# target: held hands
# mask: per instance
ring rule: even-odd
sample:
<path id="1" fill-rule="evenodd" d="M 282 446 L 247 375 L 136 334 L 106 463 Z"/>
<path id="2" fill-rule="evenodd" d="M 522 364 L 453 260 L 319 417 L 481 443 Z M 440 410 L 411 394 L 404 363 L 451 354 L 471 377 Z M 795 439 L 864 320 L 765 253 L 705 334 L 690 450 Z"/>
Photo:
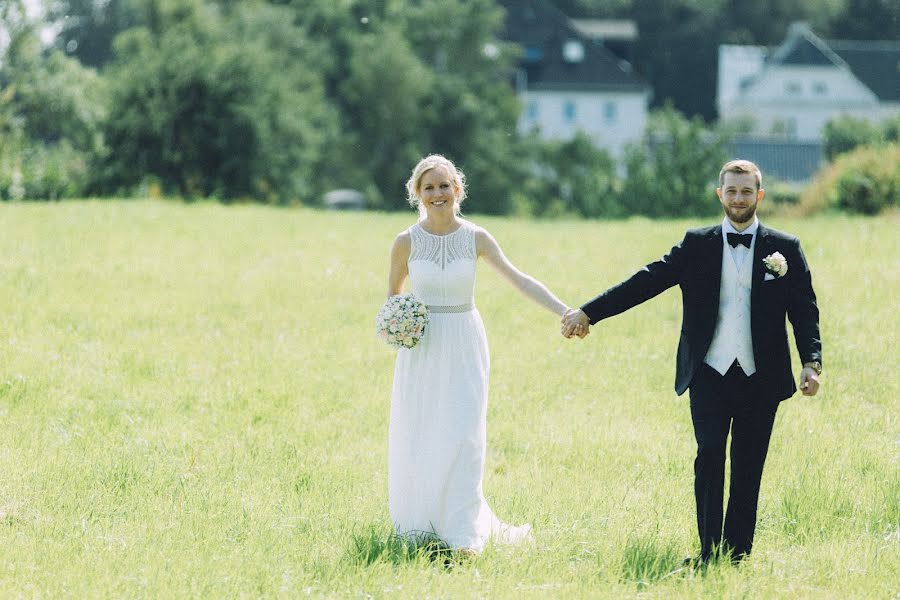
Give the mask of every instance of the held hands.
<path id="1" fill-rule="evenodd" d="M 588 317 L 581 309 L 569 309 L 564 315 L 561 321 L 561 334 L 566 338 L 570 338 L 574 335 L 582 339 L 588 335 L 590 326 Z"/>
<path id="2" fill-rule="evenodd" d="M 813 368 L 808 367 L 804 367 L 800 374 L 800 389 L 805 396 L 815 396 L 820 386 L 819 376 Z"/>

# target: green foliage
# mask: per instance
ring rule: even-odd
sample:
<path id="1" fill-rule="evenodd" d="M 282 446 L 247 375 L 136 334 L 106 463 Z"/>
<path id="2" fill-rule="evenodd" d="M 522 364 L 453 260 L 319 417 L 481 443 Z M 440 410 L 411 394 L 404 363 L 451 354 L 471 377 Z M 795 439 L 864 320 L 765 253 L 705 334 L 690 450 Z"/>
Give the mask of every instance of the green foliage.
<path id="1" fill-rule="evenodd" d="M 23 200 L 28 199 L 55 200 L 82 196 L 91 183 L 91 175 L 85 153 L 74 149 L 68 141 L 64 139 L 54 144 L 44 144 L 39 142 L 19 143 L 13 146 L 15 150 L 8 154 L 4 152 L 0 153 L 0 200 Z"/>
<path id="2" fill-rule="evenodd" d="M 54 0 L 49 6 L 48 20 L 60 23 L 60 28 L 55 41 L 57 47 L 68 55 L 75 57 L 84 65 L 100 69 L 113 59 L 113 41 L 118 34 L 131 28 L 144 25 L 152 3 L 145 0 L 107 0 L 100 2 L 93 0 Z"/>
<path id="3" fill-rule="evenodd" d="M 634 58 L 636 70 L 651 84 L 653 91 L 653 107 L 660 108 L 669 104 L 689 116 L 698 115 L 711 121 L 715 115 L 716 68 L 719 44 L 722 40 L 722 20 L 718 11 L 693 0 L 633 0 L 627 16 L 636 22 L 640 34 L 634 45 Z"/>
<path id="4" fill-rule="evenodd" d="M 867 119 L 850 116 L 841 116 L 826 123 L 823 133 L 824 143 L 824 152 L 827 160 L 832 161 L 839 155 L 850 151 L 859 146 L 879 143 L 885 138 L 881 128 L 875 123 Z"/>
<path id="5" fill-rule="evenodd" d="M 165 194 L 316 204 L 326 190 L 344 186 L 363 190 L 377 209 L 405 209 L 403 184 L 413 164 L 423 155 L 439 151 L 456 161 L 470 177 L 467 210 L 477 213 L 598 216 L 706 214 L 715 209 L 707 182 L 724 157 L 716 151 L 726 132 L 708 131 L 675 113 L 714 118 L 716 48 L 720 42 L 778 44 L 792 19 L 807 19 L 823 37 L 841 29 L 835 15 L 847 15 L 847 26 L 875 38 L 892 39 L 896 23 L 884 18 L 884 0 L 766 0 L 754 3 L 719 0 L 560 0 L 553 3 L 572 16 L 634 19 L 640 32 L 632 49 L 635 66 L 654 87 L 654 103 L 667 106 L 651 123 L 644 145 L 631 147 L 626 156 L 627 180 L 619 180 L 606 154 L 594 150 L 583 136 L 566 143 L 539 141 L 516 131 L 520 107 L 510 83 L 518 49 L 500 41 L 504 13 L 496 0 L 58 0 L 46 4 L 48 22 L 59 31 L 54 49 L 41 49 L 37 34 L 46 24 L 29 22 L 22 0 L 0 2 L 0 94 L 2 197 L 58 197 L 99 193 L 130 193 L 158 185 Z M 829 157 L 879 137 L 870 128 L 847 122 L 833 125 Z M 882 126 L 882 139 L 898 140 L 900 117 Z"/>
<path id="6" fill-rule="evenodd" d="M 896 207 L 900 196 L 900 144 L 893 143 L 876 147 L 860 147 L 841 155 L 831 164 L 823 170 L 803 193 L 800 202 L 806 212 L 828 208 L 843 210 L 853 213 L 874 214 Z"/>
<path id="7" fill-rule="evenodd" d="M 843 10 L 833 17 L 831 24 L 831 30 L 833 37 L 841 39 L 884 40 L 897 40 L 900 36 L 900 22 L 896 0 L 845 0 Z"/>
<path id="8" fill-rule="evenodd" d="M 55 199 L 81 196 L 90 189 L 92 180 L 91 167 L 96 156 L 103 151 L 101 125 L 105 109 L 104 85 L 96 73 L 58 51 L 43 53 L 34 27 L 26 23 L 9 31 L 10 41 L 0 61 L 0 146 L 0 199 Z"/>
<path id="9" fill-rule="evenodd" d="M 419 110 L 428 98 L 435 76 L 412 52 L 408 42 L 394 26 L 388 26 L 377 35 L 371 34 L 361 36 L 354 46 L 346 75 L 338 90 L 344 102 L 346 120 L 355 138 L 353 163 L 370 175 L 384 196 L 391 199 L 387 207 L 396 209 L 403 206 L 404 198 L 401 190 L 411 168 L 420 157 L 427 133 Z"/>
<path id="10" fill-rule="evenodd" d="M 900 145 L 894 144 L 886 148 L 870 149 L 861 150 L 848 155 L 846 159 L 835 165 L 839 173 L 830 194 L 833 203 L 840 208 L 850 212 L 866 214 L 877 214 L 883 210 L 896 207 L 900 196 Z"/>
<path id="11" fill-rule="evenodd" d="M 533 181 L 530 191 L 533 198 L 533 215 L 550 216 L 558 214 L 575 214 L 586 217 L 619 217 L 628 214 L 625 207 L 621 205 L 617 187 L 616 165 L 614 159 L 604 150 L 597 149 L 591 137 L 579 132 L 571 141 L 534 142 L 537 155 L 533 160 L 531 177 Z"/>
<path id="12" fill-rule="evenodd" d="M 707 129 L 699 118 L 688 120 L 670 106 L 650 116 L 643 145 L 634 145 L 627 149 L 625 159 L 627 175 L 623 190 L 623 204 L 628 214 L 639 214 L 653 217 L 666 216 L 711 215 L 720 211 L 714 195 L 719 170 L 727 158 L 725 151 L 728 140 L 727 132 Z"/>
<path id="13" fill-rule="evenodd" d="M 133 189 L 147 175 L 158 177 L 166 191 L 189 197 L 251 198 L 282 203 L 310 197 L 317 191 L 314 174 L 323 154 L 322 149 L 336 134 L 334 115 L 325 103 L 321 80 L 295 62 L 298 54 L 302 57 L 302 37 L 285 9 L 255 3 L 243 5 L 228 18 L 198 1 L 174 1 L 163 4 L 154 28 L 136 28 L 122 35 L 116 42 L 117 58 L 109 69 L 112 92 L 110 114 L 104 128 L 108 145 L 116 150 L 107 156 L 105 177 L 111 189 Z"/>

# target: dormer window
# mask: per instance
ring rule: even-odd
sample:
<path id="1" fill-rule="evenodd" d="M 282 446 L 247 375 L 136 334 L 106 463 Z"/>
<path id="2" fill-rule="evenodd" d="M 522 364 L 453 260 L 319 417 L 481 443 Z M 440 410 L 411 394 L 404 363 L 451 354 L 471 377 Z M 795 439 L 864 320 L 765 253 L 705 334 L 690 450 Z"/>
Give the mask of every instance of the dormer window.
<path id="1" fill-rule="evenodd" d="M 563 45 L 562 51 L 564 62 L 572 64 L 582 62 L 584 59 L 585 51 L 583 43 L 579 40 L 567 40 Z"/>
<path id="2" fill-rule="evenodd" d="M 787 95 L 796 96 L 801 94 L 802 89 L 800 83 L 795 81 L 790 81 L 785 83 L 785 91 Z"/>
<path id="3" fill-rule="evenodd" d="M 817 82 L 813 84 L 813 92 L 818 96 L 823 96 L 827 95 L 828 90 L 826 82 Z"/>

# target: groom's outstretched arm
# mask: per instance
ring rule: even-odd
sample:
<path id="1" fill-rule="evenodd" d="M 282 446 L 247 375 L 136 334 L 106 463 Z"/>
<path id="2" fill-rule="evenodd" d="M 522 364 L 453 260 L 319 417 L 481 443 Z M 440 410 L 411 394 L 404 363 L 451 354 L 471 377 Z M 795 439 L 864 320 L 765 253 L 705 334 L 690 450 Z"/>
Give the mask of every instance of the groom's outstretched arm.
<path id="1" fill-rule="evenodd" d="M 623 312 L 659 294 L 669 288 L 679 283 L 682 275 L 691 243 L 691 236 L 689 232 L 684 239 L 659 260 L 647 265 L 625 281 L 610 288 L 585 304 L 581 308 L 591 324 Z"/>

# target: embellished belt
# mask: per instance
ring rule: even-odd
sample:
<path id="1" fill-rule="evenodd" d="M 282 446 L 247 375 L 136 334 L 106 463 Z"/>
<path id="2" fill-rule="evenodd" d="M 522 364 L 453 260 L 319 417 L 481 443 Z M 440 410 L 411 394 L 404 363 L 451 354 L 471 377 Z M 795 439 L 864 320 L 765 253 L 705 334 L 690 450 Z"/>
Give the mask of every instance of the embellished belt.
<path id="1" fill-rule="evenodd" d="M 428 311 L 432 313 L 462 313 L 474 310 L 474 304 L 468 303 L 469 304 L 455 305 L 427 305 Z"/>

